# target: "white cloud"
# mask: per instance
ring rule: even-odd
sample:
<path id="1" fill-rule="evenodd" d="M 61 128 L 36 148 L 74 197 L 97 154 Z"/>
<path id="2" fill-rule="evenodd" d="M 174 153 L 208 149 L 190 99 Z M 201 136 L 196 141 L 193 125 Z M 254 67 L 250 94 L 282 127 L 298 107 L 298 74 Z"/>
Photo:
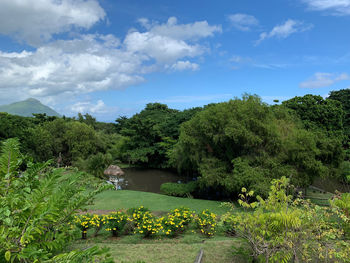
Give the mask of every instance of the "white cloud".
<path id="1" fill-rule="evenodd" d="M 22 40 L 24 40 L 33 45 L 37 45 L 43 41 L 51 39 L 52 35 L 68 31 L 74 28 L 79 28 L 88 29 L 96 23 L 105 18 L 105 12 L 96 0 L 14 0 L 0 0 L 0 34 L 10 35 Z"/>
<path id="2" fill-rule="evenodd" d="M 319 88 L 331 86 L 337 82 L 350 79 L 349 75 L 345 73 L 339 74 L 325 73 L 321 73 L 319 72 L 314 74 L 314 76 L 309 79 L 305 81 L 300 83 L 299 86 L 301 88 Z"/>
<path id="3" fill-rule="evenodd" d="M 303 32 L 309 30 L 314 26 L 310 24 L 304 24 L 306 23 L 300 21 L 289 19 L 284 23 L 276 26 L 269 32 L 264 32 L 260 34 L 260 38 L 256 42 L 257 45 L 261 43 L 264 40 L 270 38 L 279 38 L 281 39 L 289 37 L 291 34 L 296 33 Z"/>
<path id="4" fill-rule="evenodd" d="M 80 102 L 74 103 L 76 104 L 71 105 L 69 110 L 74 113 L 85 113 L 100 114 L 107 113 L 110 109 L 105 104 L 102 100 L 98 100 L 95 104 L 89 101 Z"/>
<path id="5" fill-rule="evenodd" d="M 156 22 L 151 23 L 145 18 L 138 20 L 147 30 L 146 32 L 133 31 L 128 34 L 124 41 L 125 46 L 128 51 L 146 56 L 159 62 L 164 63 L 172 64 L 181 57 L 194 57 L 203 54 L 206 50 L 206 48 L 197 44 L 192 43 L 199 40 L 202 38 L 210 37 L 217 33 L 221 32 L 221 26 L 210 26 L 206 20 L 188 24 L 177 24 L 177 19 L 171 16 L 165 24 L 159 24 Z"/>
<path id="6" fill-rule="evenodd" d="M 210 36 L 216 32 L 220 32 L 219 26 L 211 26 L 204 22 L 196 22 L 191 24 L 179 25 L 171 18 L 164 24 L 151 25 L 148 31 L 143 32 L 135 31 L 130 31 L 122 41 L 112 35 L 101 35 L 95 34 L 81 35 L 69 40 L 53 40 L 40 46 L 34 51 L 13 52 L 9 53 L 0 51 L 0 103 L 32 97 L 37 98 L 51 105 L 62 99 L 73 98 L 79 95 L 99 91 L 121 89 L 144 82 L 147 74 L 153 72 L 183 70 L 199 70 L 199 65 L 191 60 L 205 53 L 209 49 L 200 44 L 200 39 Z M 154 28 L 161 28 L 166 25 L 170 32 L 177 32 L 178 27 L 186 29 L 188 33 L 169 33 L 167 36 Z M 201 25 L 202 32 L 198 32 L 198 23 Z"/>
<path id="7" fill-rule="evenodd" d="M 328 11 L 331 13 L 329 14 L 338 15 L 350 15 L 350 0 L 301 0 L 308 5 L 309 9 L 319 11 Z"/>
<path id="8" fill-rule="evenodd" d="M 195 40 L 208 37 L 214 36 L 215 33 L 222 33 L 222 28 L 218 25 L 210 26 L 207 21 L 198 21 L 193 23 L 185 24 L 178 24 L 177 17 L 170 17 L 166 24 L 160 24 L 156 22 L 150 23 L 148 19 L 145 18 L 139 19 L 140 24 L 148 30 L 150 34 L 169 38 L 179 40 Z"/>
<path id="9" fill-rule="evenodd" d="M 22 93 L 25 96 L 41 98 L 59 95 L 74 95 L 87 93 L 95 91 L 111 89 L 120 89 L 128 86 L 137 84 L 145 80 L 138 72 L 138 68 L 142 67 L 142 57 L 135 56 L 131 53 L 115 48 L 110 48 L 110 40 L 105 40 L 98 35 L 86 35 L 73 40 L 59 40 L 43 46 L 39 48 L 34 52 L 8 53 L 0 53 L 0 89 L 11 90 L 10 94 Z"/>
<path id="10" fill-rule="evenodd" d="M 130 32 L 127 36 L 124 42 L 126 49 L 131 52 L 140 54 L 156 60 L 156 61 L 164 63 L 171 63 L 182 57 L 194 57 L 200 55 L 205 51 L 203 47 L 199 45 L 192 45 L 182 40 L 175 39 L 164 36 L 154 34 L 150 32 Z"/>
<path id="11" fill-rule="evenodd" d="M 258 26 L 259 25 L 259 21 L 253 16 L 245 14 L 237 13 L 238 14 L 233 14 L 228 16 L 228 20 L 229 20 L 232 26 L 239 30 L 244 31 L 250 31 L 252 27 Z"/>
<path id="12" fill-rule="evenodd" d="M 178 71 L 189 70 L 195 71 L 199 69 L 199 65 L 195 63 L 191 63 L 190 61 L 179 61 L 177 62 L 171 66 L 171 70 L 172 68 L 174 71 Z"/>

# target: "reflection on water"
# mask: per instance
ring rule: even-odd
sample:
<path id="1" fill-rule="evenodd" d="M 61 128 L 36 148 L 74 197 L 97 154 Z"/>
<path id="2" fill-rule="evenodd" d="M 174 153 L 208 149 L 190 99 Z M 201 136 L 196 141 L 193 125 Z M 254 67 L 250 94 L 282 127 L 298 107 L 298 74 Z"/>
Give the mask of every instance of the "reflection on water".
<path id="1" fill-rule="evenodd" d="M 131 168 L 126 168 L 122 170 L 126 173 L 122 176 L 115 177 L 110 179 L 114 180 L 117 185 L 118 189 L 132 190 L 159 193 L 161 184 L 168 182 L 175 182 L 182 181 L 184 177 L 181 177 L 175 173 L 170 171 L 155 169 Z"/>

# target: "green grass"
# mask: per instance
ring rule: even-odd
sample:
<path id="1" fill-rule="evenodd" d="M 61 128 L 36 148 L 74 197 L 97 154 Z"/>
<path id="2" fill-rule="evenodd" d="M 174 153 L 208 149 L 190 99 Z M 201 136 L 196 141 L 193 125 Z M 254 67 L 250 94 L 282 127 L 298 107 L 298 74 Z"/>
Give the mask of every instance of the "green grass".
<path id="1" fill-rule="evenodd" d="M 221 215 L 227 212 L 228 208 L 224 207 L 220 207 L 221 202 L 217 201 L 204 200 L 198 199 L 184 198 L 174 197 L 158 194 L 153 193 L 136 191 L 126 190 L 108 190 L 97 195 L 94 204 L 89 206 L 88 209 L 97 210 L 112 210 L 125 208 L 126 209 L 136 207 L 143 205 L 152 211 L 169 211 L 178 207 L 183 206 L 189 207 L 192 210 L 199 212 L 205 209 L 209 209 L 216 214 Z"/>
<path id="2" fill-rule="evenodd" d="M 204 243 L 186 244 L 163 243 L 143 244 L 96 244 L 101 246 L 110 248 L 110 252 L 116 263 L 123 262 L 134 263 L 138 262 L 153 263 L 158 263 L 162 262 L 171 263 L 193 263 L 200 249 L 203 248 L 204 252 L 204 257 L 202 262 L 219 262 L 223 263 L 234 262 L 241 262 L 239 261 L 233 261 L 232 248 L 234 241 L 230 240 L 224 241 L 208 241 Z"/>
<path id="3" fill-rule="evenodd" d="M 204 251 L 204 257 L 202 262 L 207 263 L 213 262 L 232 263 L 230 262 L 240 263 L 247 262 L 233 255 L 234 247 L 241 247 L 241 241 L 236 238 L 231 238 L 219 235 L 209 239 L 197 234 L 188 233 L 180 237 L 175 238 L 145 239 L 138 235 L 125 236 L 118 238 L 113 238 L 108 235 L 102 234 L 95 238 L 90 238 L 84 241 L 80 240 L 73 245 L 72 249 L 81 249 L 95 245 L 102 247 L 106 247 L 110 248 L 110 252 L 116 263 L 126 262 L 131 263 L 141 262 L 150 263 L 157 263 L 161 262 L 172 263 L 193 263 L 201 247 Z"/>

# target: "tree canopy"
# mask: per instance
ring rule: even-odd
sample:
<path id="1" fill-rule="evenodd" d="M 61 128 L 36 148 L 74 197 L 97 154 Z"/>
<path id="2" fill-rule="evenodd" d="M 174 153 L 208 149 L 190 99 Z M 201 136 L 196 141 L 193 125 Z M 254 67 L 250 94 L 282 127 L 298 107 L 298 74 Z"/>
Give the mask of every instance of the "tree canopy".
<path id="1" fill-rule="evenodd" d="M 181 123 L 190 119 L 194 114 L 200 110 L 199 108 L 189 109 L 191 110 L 180 111 L 168 108 L 168 105 L 157 103 L 151 103 L 146 105 L 145 109 L 131 117 L 132 118 L 121 117 L 117 119 L 117 128 L 121 135 L 125 137 L 122 158 L 127 162 L 142 165 L 146 165 L 150 167 L 163 168 L 169 167 L 168 160 L 168 153 L 169 151 L 177 141 L 179 134 L 179 128 Z"/>
<path id="2" fill-rule="evenodd" d="M 344 128 L 343 124 L 344 122 L 344 112 L 341 106 L 340 102 L 332 99 L 323 99 L 321 96 L 308 94 L 302 97 L 296 97 L 282 102 L 282 105 L 296 112 L 296 113 L 303 122 L 306 128 L 315 130 L 321 128 L 329 132 L 335 132 L 342 133 Z"/>
<path id="3" fill-rule="evenodd" d="M 338 167 L 343 154 L 341 144 L 333 141 L 334 145 L 329 150 L 322 147 L 328 145 L 327 137 L 317 136 L 310 131 L 305 130 L 300 122 L 283 107 L 271 107 L 261 102 L 260 98 L 256 96 L 246 95 L 241 99 L 236 99 L 210 106 L 198 113 L 190 120 L 182 124 L 179 140 L 172 153 L 172 161 L 177 165 L 179 170 L 185 171 L 191 169 L 199 174 L 202 185 L 223 189 L 229 195 L 239 192 L 243 186 L 252 188 L 260 194 L 266 194 L 271 178 L 279 178 L 284 175 L 290 178 L 296 186 L 308 186 L 316 176 L 332 175 L 334 172 L 333 168 Z M 324 157 L 328 154 L 333 156 L 329 159 Z"/>

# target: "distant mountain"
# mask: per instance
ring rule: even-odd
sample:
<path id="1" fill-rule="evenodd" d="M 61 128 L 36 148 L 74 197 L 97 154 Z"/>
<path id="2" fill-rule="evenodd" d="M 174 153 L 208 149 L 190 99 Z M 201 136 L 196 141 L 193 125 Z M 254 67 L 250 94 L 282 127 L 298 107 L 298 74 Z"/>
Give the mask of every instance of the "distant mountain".
<path id="1" fill-rule="evenodd" d="M 44 105 L 38 100 L 31 98 L 28 99 L 23 101 L 21 101 L 6 105 L 1 105 L 0 108 L 0 112 L 6 112 L 10 114 L 23 116 L 28 117 L 33 117 L 32 113 L 46 113 L 47 116 L 55 116 L 59 117 L 61 115 L 49 107 Z"/>

